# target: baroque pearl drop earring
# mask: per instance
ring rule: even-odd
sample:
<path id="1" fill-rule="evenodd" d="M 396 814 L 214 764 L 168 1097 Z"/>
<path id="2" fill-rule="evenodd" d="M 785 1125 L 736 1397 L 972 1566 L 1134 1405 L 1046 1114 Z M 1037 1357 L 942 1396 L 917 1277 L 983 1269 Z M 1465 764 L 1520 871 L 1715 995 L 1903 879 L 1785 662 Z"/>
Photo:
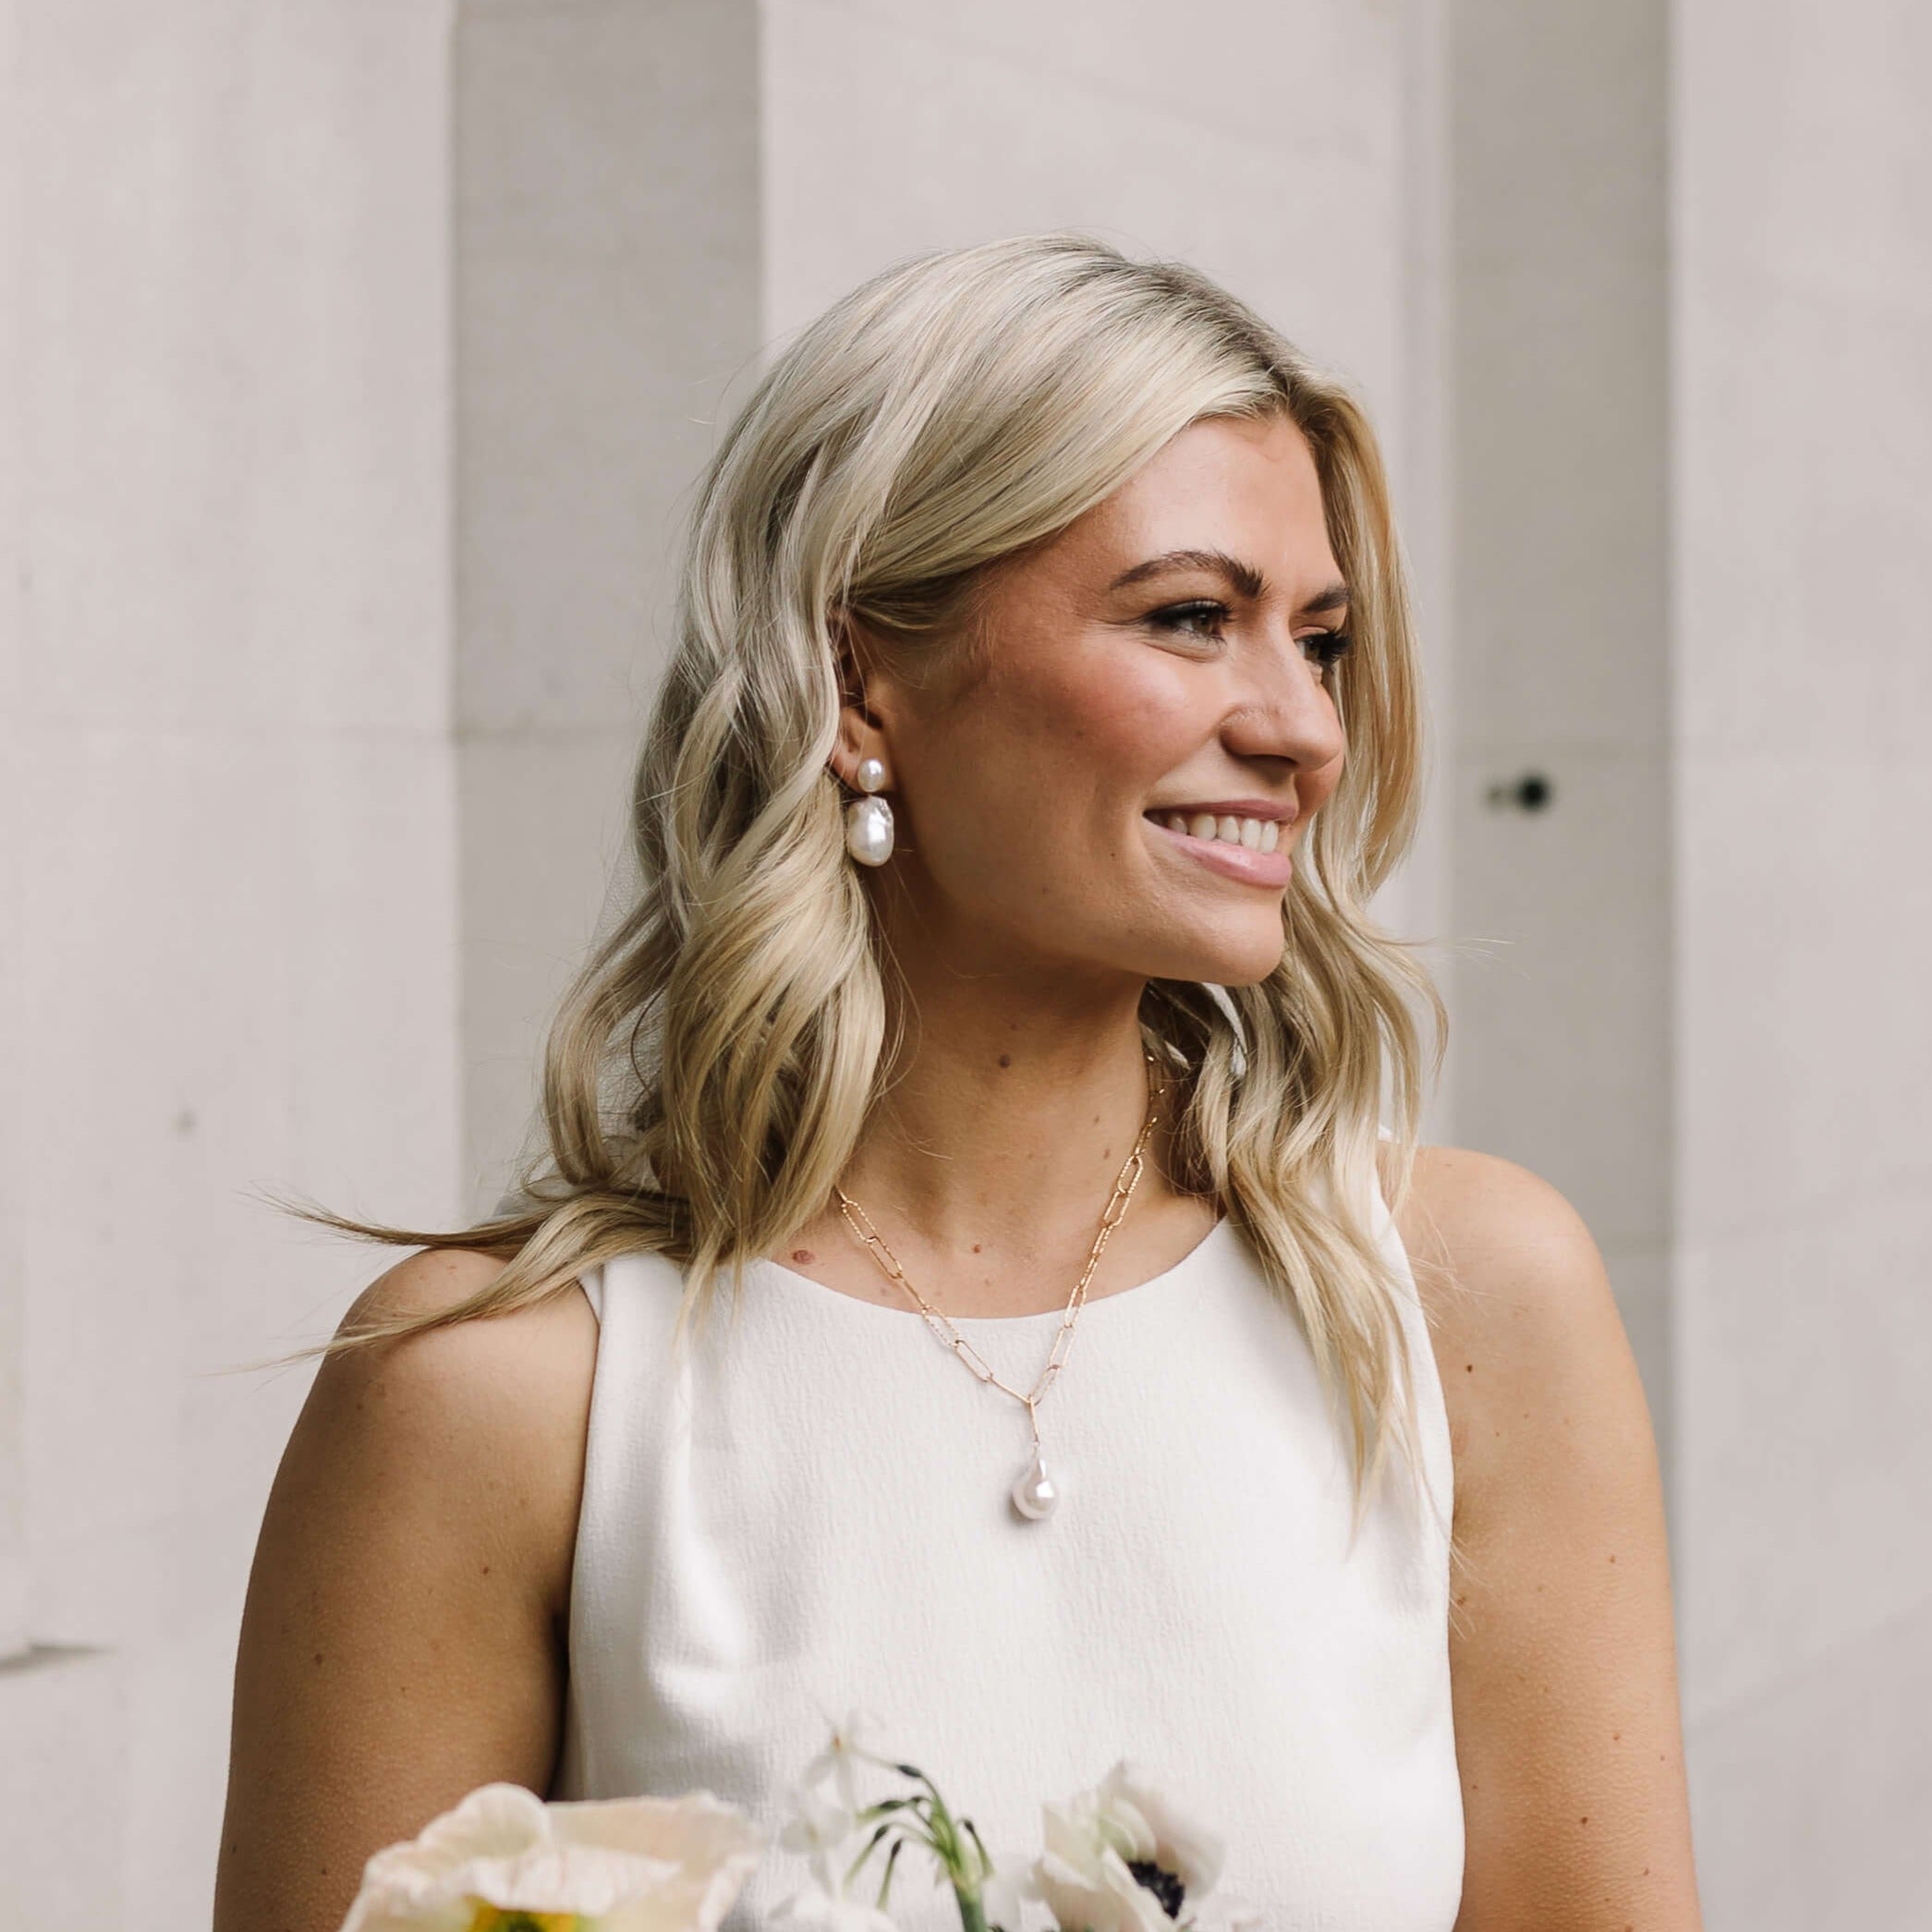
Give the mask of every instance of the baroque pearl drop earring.
<path id="1" fill-rule="evenodd" d="M 893 813 L 888 800 L 869 796 L 847 804 L 845 841 L 849 855 L 857 861 L 874 867 L 885 864 L 893 852 L 894 836 Z M 878 792 L 885 783 L 885 767 L 880 759 L 869 756 L 859 761 L 857 770 L 857 784 L 868 796 Z"/>

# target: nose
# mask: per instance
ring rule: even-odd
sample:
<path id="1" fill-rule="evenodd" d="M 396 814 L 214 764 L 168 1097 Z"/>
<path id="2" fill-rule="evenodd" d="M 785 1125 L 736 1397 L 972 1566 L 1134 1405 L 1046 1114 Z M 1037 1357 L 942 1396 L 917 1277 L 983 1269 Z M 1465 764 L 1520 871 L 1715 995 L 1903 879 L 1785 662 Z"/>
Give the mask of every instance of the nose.
<path id="1" fill-rule="evenodd" d="M 1303 772 L 1318 771 L 1342 756 L 1346 741 L 1331 679 L 1338 674 L 1331 669 L 1326 674 L 1292 634 L 1283 633 L 1279 639 L 1270 637 L 1267 650 L 1257 651 L 1222 725 L 1222 740 L 1230 751 L 1245 758 L 1278 759 Z"/>

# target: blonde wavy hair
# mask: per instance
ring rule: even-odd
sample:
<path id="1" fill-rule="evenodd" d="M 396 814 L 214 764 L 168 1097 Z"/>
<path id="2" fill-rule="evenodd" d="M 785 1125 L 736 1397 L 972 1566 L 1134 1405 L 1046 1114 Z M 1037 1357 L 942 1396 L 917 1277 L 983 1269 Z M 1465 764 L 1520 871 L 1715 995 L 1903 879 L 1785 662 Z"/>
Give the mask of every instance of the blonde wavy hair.
<path id="1" fill-rule="evenodd" d="M 710 1306 L 719 1280 L 776 1246 L 820 1210 L 847 1165 L 893 1063 L 880 936 L 843 834 L 844 788 L 828 767 L 842 708 L 840 641 L 851 621 L 915 671 L 981 648 L 979 595 L 992 566 L 1059 531 L 1121 486 L 1179 431 L 1203 419 L 1287 414 L 1313 448 L 1331 543 L 1351 590 L 1352 651 L 1329 674 L 1349 752 L 1339 787 L 1314 818 L 1284 908 L 1281 962 L 1249 987 L 1152 979 L 1141 997 L 1142 1039 L 1178 1075 L 1177 1188 L 1220 1198 L 1305 1331 L 1329 1394 L 1347 1415 L 1357 1523 L 1393 1438 L 1420 1478 L 1414 1393 L 1394 1297 L 1403 1291 L 1371 1226 L 1384 1084 L 1388 1087 L 1391 1210 L 1406 1197 L 1424 1096 L 1423 1043 L 1409 995 L 1433 1016 L 1432 1084 L 1445 1050 L 1447 1012 L 1413 946 L 1380 932 L 1365 909 L 1413 839 L 1421 787 L 1418 674 L 1407 582 L 1377 441 L 1353 395 L 1245 306 L 1189 265 L 1132 260 L 1101 239 L 1063 230 L 923 255 L 890 267 L 826 310 L 765 371 L 706 468 L 687 529 L 673 652 L 648 723 L 631 799 L 639 896 L 590 954 L 553 1018 L 543 1057 L 541 1139 L 495 1216 L 451 1233 L 362 1222 L 277 1198 L 291 1212 L 374 1242 L 510 1255 L 490 1284 L 442 1311 L 371 1318 L 284 1363 L 523 1307 L 561 1292 L 589 1268 L 639 1249 L 667 1256 L 685 1270 L 675 1338 Z"/>

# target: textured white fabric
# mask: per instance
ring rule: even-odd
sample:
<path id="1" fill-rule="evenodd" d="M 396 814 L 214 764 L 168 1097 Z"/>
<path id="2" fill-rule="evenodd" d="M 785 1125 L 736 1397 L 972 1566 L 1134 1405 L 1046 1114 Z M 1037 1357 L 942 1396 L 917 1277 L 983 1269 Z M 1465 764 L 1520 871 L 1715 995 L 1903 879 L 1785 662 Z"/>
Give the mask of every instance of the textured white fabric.
<path id="1" fill-rule="evenodd" d="M 1297 1320 L 1272 1297 L 1235 1225 L 1227 1220 L 1164 1275 L 1085 1306 L 1063 1369 L 1039 1410 L 1046 1459 L 1063 1493 L 1052 1518 L 1030 1525 L 1013 1513 L 1006 1490 L 1031 1450 L 1023 1405 L 977 1380 L 912 1309 L 862 1302 L 763 1259 L 749 1265 L 735 1325 L 726 1283 L 703 1343 L 674 1380 L 664 1374 L 681 1272 L 662 1257 L 626 1256 L 582 1280 L 601 1321 L 573 1586 L 570 1693 L 554 1798 L 712 1790 L 776 1829 L 785 1787 L 826 1741 L 828 1715 L 864 1706 L 883 1720 L 882 1745 L 921 1766 L 999 1855 L 1039 1850 L 1039 1804 L 1097 1782 L 1118 1757 L 1135 1759 L 1225 1840 L 1223 1887 L 1262 1907 L 1270 1932 L 1449 1932 L 1458 1910 L 1464 1848 L 1447 1657 L 1447 1553 L 1439 1522 L 1406 1501 L 1400 1457 L 1351 1551 L 1347 1448 Z M 1060 1312 L 956 1323 L 1004 1381 L 1030 1389 L 1062 1320 Z M 1429 1483 L 1448 1523 L 1452 1468 L 1442 1396 L 1420 1307 L 1404 1305 Z M 924 1850 L 908 1846 L 895 1873 L 889 1909 L 908 1932 L 958 1925 L 950 1892 L 931 1889 Z M 804 1860 L 773 1845 L 725 1925 L 746 1932 L 806 1876 Z M 1398 1233 L 1378 1196 L 1379 1234 L 1414 1291 Z"/>

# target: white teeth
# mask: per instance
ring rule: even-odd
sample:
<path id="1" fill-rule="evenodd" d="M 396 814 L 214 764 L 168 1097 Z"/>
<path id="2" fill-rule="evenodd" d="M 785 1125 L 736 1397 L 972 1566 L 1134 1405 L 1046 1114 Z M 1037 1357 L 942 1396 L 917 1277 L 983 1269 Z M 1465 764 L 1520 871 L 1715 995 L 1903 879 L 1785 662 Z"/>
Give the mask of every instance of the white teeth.
<path id="1" fill-rule="evenodd" d="M 1158 819 L 1170 831 L 1201 839 L 1238 844 L 1251 850 L 1266 853 L 1278 849 L 1282 830 L 1279 821 L 1202 812 L 1190 815 L 1170 810 Z"/>

